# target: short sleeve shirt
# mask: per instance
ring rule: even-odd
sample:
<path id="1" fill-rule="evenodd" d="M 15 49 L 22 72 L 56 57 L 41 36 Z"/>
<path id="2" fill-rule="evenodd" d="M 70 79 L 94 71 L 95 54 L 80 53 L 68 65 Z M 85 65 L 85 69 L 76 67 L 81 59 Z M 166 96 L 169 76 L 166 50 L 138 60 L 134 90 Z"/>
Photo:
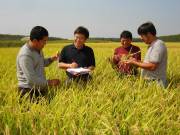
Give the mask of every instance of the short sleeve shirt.
<path id="1" fill-rule="evenodd" d="M 167 49 L 163 41 L 162 41 L 158 39 L 157 40 L 150 44 L 150 45 L 145 56 L 144 62 L 147 63 L 157 63 L 158 65 L 159 66 L 155 69 L 157 70 L 151 71 L 145 69 L 142 69 L 142 76 L 148 79 L 153 79 L 158 80 L 165 88 L 166 84 L 166 78 L 167 62 Z"/>
<path id="2" fill-rule="evenodd" d="M 75 62 L 78 64 L 78 67 L 84 67 L 95 66 L 95 60 L 94 53 L 92 49 L 92 48 L 89 47 L 84 45 L 82 49 L 77 49 L 74 44 L 73 44 L 66 46 L 63 48 L 59 57 L 59 62 L 62 62 L 70 64 L 70 63 Z"/>

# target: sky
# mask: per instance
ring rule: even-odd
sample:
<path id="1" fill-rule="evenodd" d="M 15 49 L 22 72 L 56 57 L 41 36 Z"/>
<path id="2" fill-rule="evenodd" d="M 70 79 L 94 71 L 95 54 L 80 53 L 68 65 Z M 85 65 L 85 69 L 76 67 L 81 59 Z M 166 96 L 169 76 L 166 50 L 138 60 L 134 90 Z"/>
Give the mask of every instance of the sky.
<path id="1" fill-rule="evenodd" d="M 51 37 L 73 38 L 73 33 L 75 29 L 79 26 L 83 26 L 87 28 L 90 33 L 90 37 L 118 37 L 123 30 L 127 30 L 131 31 L 134 37 L 138 37 L 137 28 L 143 23 L 148 21 L 153 22 L 157 30 L 157 36 L 176 34 L 180 34 L 180 0 L 0 0 L 0 34 L 9 34 L 28 35 L 33 27 L 39 25 L 44 27 L 48 30 Z"/>

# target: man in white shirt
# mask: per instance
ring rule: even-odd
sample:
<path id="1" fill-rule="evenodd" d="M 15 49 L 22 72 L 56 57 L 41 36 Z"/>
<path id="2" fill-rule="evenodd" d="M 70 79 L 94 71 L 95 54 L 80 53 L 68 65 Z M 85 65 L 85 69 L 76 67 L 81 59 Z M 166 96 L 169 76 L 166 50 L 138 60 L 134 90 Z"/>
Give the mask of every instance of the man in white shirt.
<path id="1" fill-rule="evenodd" d="M 148 49 L 143 62 L 142 61 L 138 61 L 134 59 L 131 59 L 127 61 L 126 62 L 137 66 L 141 68 L 142 68 L 142 75 L 146 80 L 153 81 L 157 81 L 159 85 L 163 86 L 165 89 L 167 86 L 166 72 L 167 68 L 167 49 L 163 41 L 159 40 L 156 36 L 156 31 L 155 27 L 152 23 L 148 22 L 143 24 L 138 28 L 138 33 L 141 37 L 142 40 L 147 44 L 148 44 Z"/>

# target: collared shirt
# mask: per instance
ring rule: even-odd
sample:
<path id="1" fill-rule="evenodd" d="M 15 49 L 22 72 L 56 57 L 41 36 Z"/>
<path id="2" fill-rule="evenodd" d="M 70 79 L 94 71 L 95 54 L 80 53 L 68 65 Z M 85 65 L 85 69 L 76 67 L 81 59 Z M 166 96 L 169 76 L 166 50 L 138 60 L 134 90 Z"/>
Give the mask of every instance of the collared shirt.
<path id="1" fill-rule="evenodd" d="M 73 44 L 66 46 L 63 48 L 59 57 L 59 62 L 62 62 L 70 64 L 70 63 L 75 62 L 78 64 L 78 67 L 84 67 L 95 66 L 95 61 L 94 54 L 93 50 L 89 47 L 84 45 L 83 48 L 79 49 L 76 48 L 74 44 Z M 74 77 L 70 74 L 66 72 L 69 77 L 71 78 Z"/>
<path id="2" fill-rule="evenodd" d="M 167 85 L 166 78 L 167 62 L 167 49 L 163 41 L 162 41 L 158 39 L 156 40 L 149 45 L 147 52 L 145 56 L 144 62 L 147 63 L 154 63 L 158 64 L 157 68 L 153 71 L 148 70 L 144 69 L 142 69 L 142 76 L 147 79 L 153 80 L 157 80 L 162 86 L 166 87 Z"/>
<path id="3" fill-rule="evenodd" d="M 116 64 L 117 68 L 118 71 L 122 73 L 128 74 L 132 74 L 130 75 L 135 74 L 133 75 L 137 74 L 137 67 L 135 67 L 129 64 L 125 64 L 122 62 L 121 61 L 123 56 L 126 57 L 127 55 L 134 54 L 131 56 L 137 60 L 141 60 L 141 55 L 140 48 L 136 46 L 132 45 L 128 46 L 127 48 L 121 47 L 116 48 L 114 52 L 114 55 L 118 55 L 119 57 L 119 59 L 113 59 L 114 64 Z"/>
<path id="4" fill-rule="evenodd" d="M 16 64 L 17 68 L 17 72 L 18 86 L 22 88 L 35 88 L 33 87 L 40 89 L 38 88 L 43 89 L 47 87 L 47 81 L 45 75 L 44 67 L 47 66 L 52 63 L 51 59 L 50 58 L 44 59 L 44 57 L 42 51 L 38 51 L 32 48 L 27 44 L 25 44 L 20 50 L 17 56 Z"/>

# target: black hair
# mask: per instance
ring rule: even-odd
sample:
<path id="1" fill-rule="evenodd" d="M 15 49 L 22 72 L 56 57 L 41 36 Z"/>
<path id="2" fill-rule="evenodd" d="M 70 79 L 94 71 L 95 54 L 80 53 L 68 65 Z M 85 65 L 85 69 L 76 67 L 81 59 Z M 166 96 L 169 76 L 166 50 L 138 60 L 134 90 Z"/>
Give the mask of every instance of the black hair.
<path id="1" fill-rule="evenodd" d="M 48 32 L 44 27 L 40 26 L 36 26 L 34 27 L 33 27 L 30 33 L 30 40 L 33 41 L 35 39 L 39 41 L 40 40 L 47 36 L 48 36 Z"/>
<path id="2" fill-rule="evenodd" d="M 127 38 L 132 40 L 132 33 L 129 31 L 123 31 L 120 35 L 120 39 L 123 38 Z"/>
<path id="3" fill-rule="evenodd" d="M 139 26 L 138 30 L 138 34 L 141 35 L 148 35 L 146 34 L 150 33 L 155 36 L 156 34 L 156 29 L 154 25 L 152 24 L 154 23 L 148 22 L 145 23 L 140 26 Z"/>
<path id="4" fill-rule="evenodd" d="M 82 26 L 80 26 L 77 28 L 76 29 L 74 32 L 74 34 L 81 34 L 85 36 L 87 40 L 89 37 L 89 33 L 88 29 Z"/>

